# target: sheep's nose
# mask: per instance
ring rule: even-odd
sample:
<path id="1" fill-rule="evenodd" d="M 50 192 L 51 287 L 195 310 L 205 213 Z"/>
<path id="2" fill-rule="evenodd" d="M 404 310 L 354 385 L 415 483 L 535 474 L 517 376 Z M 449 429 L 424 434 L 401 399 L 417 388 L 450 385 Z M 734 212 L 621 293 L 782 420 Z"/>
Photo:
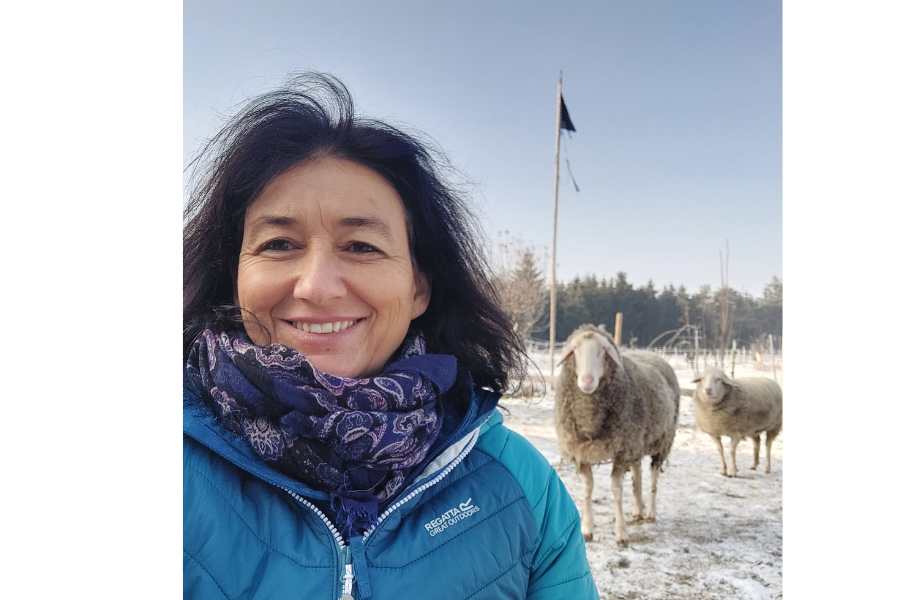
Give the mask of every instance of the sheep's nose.
<path id="1" fill-rule="evenodd" d="M 711 396 L 713 392 L 712 388 L 705 388 L 705 390 L 704 390 L 707 396 Z"/>
<path id="2" fill-rule="evenodd" d="M 588 387 L 592 385 L 594 381 L 594 377 L 590 374 L 585 374 L 580 376 L 579 381 L 583 387 Z"/>

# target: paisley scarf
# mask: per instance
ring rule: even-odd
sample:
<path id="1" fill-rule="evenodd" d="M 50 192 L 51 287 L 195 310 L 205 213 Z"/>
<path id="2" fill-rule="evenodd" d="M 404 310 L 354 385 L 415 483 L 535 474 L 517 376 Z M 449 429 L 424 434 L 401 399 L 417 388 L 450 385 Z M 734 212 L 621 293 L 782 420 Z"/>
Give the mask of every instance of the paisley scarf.
<path id="1" fill-rule="evenodd" d="M 380 375 L 364 378 L 337 377 L 318 370 L 303 354 L 280 344 L 255 346 L 243 331 L 214 331 L 207 328 L 197 337 L 188 356 L 186 371 L 189 384 L 200 392 L 225 427 L 242 437 L 262 459 L 289 475 L 329 494 L 342 532 L 348 536 L 358 534 L 375 523 L 379 503 L 385 501 L 402 487 L 409 473 L 421 463 L 440 433 L 443 415 L 437 399 L 449 390 L 458 375 L 455 356 L 426 353 L 424 337 L 411 333 Z"/>

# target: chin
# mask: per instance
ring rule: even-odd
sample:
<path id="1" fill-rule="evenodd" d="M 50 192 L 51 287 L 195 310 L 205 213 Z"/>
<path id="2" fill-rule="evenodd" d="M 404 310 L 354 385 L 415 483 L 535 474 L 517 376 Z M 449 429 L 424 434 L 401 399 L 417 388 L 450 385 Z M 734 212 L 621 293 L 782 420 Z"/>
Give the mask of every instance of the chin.
<path id="1" fill-rule="evenodd" d="M 344 378 L 360 378 L 365 376 L 364 370 L 358 367 L 348 366 L 347 362 L 342 360 L 338 357 L 333 356 L 323 359 L 318 359 L 314 357 L 309 357 L 310 362 L 320 371 L 332 375 Z"/>

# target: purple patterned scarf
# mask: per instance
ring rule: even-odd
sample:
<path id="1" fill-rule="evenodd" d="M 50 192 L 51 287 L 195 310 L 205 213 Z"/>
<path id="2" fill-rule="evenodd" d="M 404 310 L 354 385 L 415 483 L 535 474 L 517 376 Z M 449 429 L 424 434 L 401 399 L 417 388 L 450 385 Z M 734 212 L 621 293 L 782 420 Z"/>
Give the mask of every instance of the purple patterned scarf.
<path id="1" fill-rule="evenodd" d="M 441 431 L 442 415 L 437 398 L 448 391 L 456 379 L 457 365 L 455 356 L 426 353 L 422 335 L 410 335 L 379 376 L 358 379 L 338 377 L 318 370 L 300 353 L 283 345 L 255 346 L 243 331 L 215 332 L 207 328 L 197 337 L 189 353 L 186 368 L 189 383 L 203 394 L 223 425 L 246 440 L 257 454 L 285 473 L 330 494 L 339 525 L 346 535 L 358 533 L 374 523 L 379 502 L 385 501 L 401 488 L 409 472 L 422 462 Z"/>

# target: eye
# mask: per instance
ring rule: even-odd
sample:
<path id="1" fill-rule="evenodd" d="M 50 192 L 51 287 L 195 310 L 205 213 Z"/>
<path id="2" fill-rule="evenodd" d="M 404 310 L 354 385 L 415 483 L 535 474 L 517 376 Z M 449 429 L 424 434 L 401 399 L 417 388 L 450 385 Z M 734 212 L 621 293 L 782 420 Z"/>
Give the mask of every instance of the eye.
<path id="1" fill-rule="evenodd" d="M 359 254 L 366 254 L 377 253 L 381 251 L 374 246 L 370 244 L 363 242 L 358 241 L 354 241 L 347 244 L 344 249 L 352 253 Z"/>
<path id="2" fill-rule="evenodd" d="M 295 249 L 296 247 L 293 243 L 285 239 L 275 239 L 266 242 L 261 246 L 260 251 L 267 251 L 282 252 Z"/>

